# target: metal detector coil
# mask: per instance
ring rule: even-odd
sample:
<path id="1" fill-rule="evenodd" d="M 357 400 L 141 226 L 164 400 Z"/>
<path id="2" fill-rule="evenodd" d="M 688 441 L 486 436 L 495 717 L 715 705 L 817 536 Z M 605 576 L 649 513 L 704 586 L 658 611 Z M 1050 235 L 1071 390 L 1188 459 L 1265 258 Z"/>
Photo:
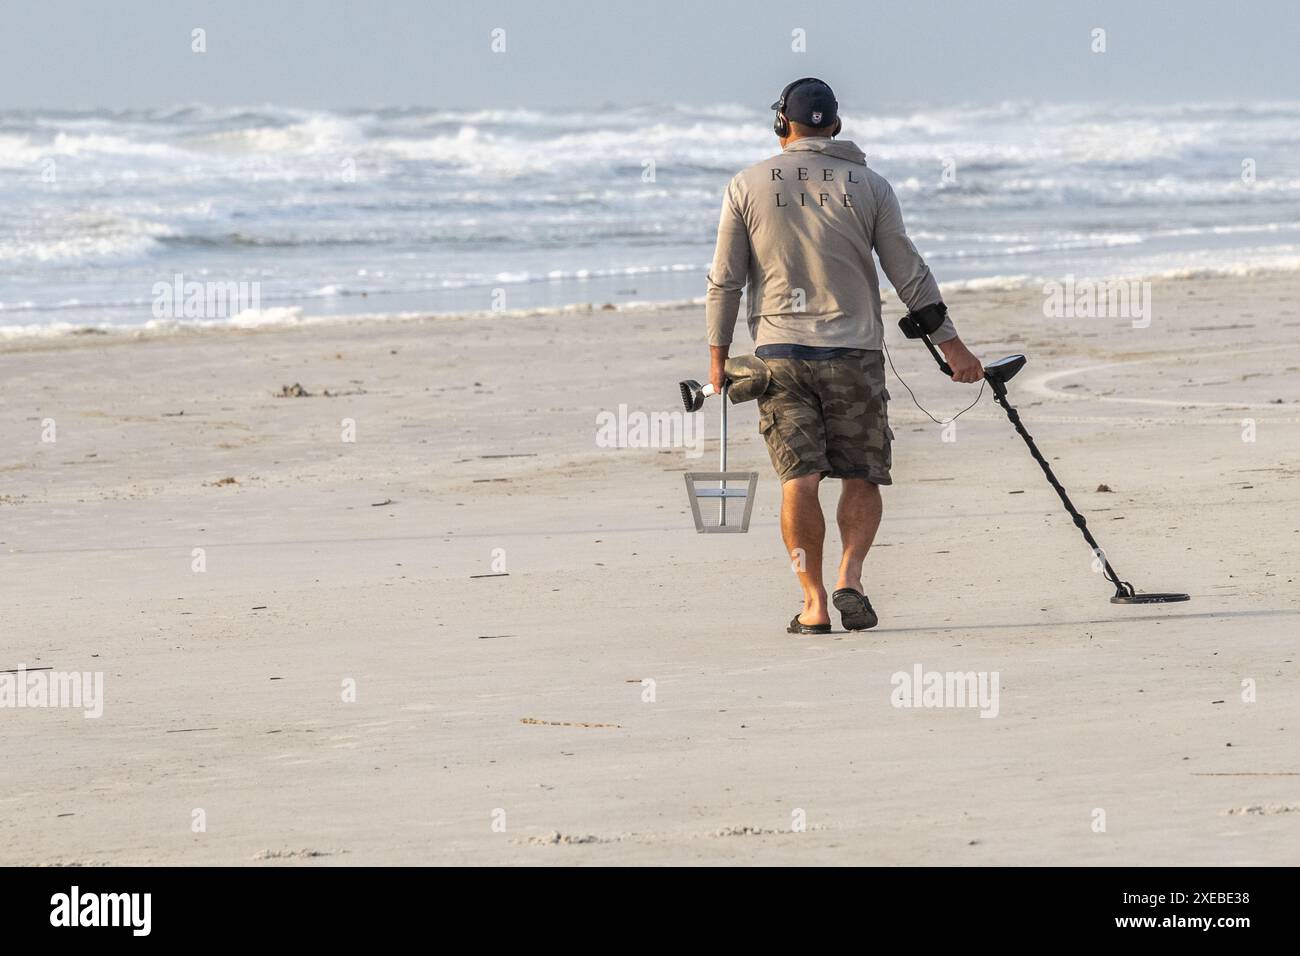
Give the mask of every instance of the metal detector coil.
<path id="1" fill-rule="evenodd" d="M 684 477 L 688 496 L 696 529 L 698 533 L 746 533 L 749 527 L 758 477 L 758 472 L 728 472 L 727 467 L 727 448 L 728 384 L 724 383 L 721 393 L 720 432 L 720 462 L 718 472 L 687 472 Z M 702 405 L 704 396 L 696 383 L 682 383 L 683 402 L 688 411 L 695 411 Z M 687 385 L 695 385 L 694 391 Z"/>

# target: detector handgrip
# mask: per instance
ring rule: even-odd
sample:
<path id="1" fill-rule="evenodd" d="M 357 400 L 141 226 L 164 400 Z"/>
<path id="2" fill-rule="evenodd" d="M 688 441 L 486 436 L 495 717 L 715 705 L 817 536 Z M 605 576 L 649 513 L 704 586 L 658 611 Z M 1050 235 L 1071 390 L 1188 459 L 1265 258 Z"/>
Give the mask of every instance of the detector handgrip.
<path id="1" fill-rule="evenodd" d="M 946 317 L 947 309 L 941 302 L 904 315 L 899 321 L 899 328 L 907 338 L 922 340 L 936 361 L 941 371 L 951 379 L 953 372 L 929 337 L 930 333 L 937 331 Z"/>
<path id="2" fill-rule="evenodd" d="M 694 380 L 679 381 L 679 390 L 685 411 L 689 413 L 698 411 L 702 408 L 706 398 L 716 393 L 712 384 L 706 384 L 701 387 L 700 383 Z"/>
<path id="3" fill-rule="evenodd" d="M 947 376 L 951 378 L 953 374 L 952 369 L 942 356 L 936 347 L 930 339 L 928 335 L 923 335 L 923 340 L 928 349 L 936 361 L 941 371 Z"/>

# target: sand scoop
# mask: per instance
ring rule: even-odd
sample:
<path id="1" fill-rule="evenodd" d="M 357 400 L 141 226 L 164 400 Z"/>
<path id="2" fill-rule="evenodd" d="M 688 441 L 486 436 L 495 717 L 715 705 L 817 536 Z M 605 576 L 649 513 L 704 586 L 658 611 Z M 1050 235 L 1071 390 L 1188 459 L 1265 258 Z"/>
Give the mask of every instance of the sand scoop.
<path id="1" fill-rule="evenodd" d="M 722 387 L 720 421 L 720 460 L 718 472 L 687 472 L 684 477 L 696 530 L 700 533 L 743 533 L 748 531 L 758 477 L 757 471 L 743 472 L 727 470 L 727 441 L 728 391 L 731 383 L 729 378 Z M 703 405 L 706 398 L 715 393 L 712 384 L 701 387 L 694 379 L 678 383 L 686 413 L 696 413 Z"/>

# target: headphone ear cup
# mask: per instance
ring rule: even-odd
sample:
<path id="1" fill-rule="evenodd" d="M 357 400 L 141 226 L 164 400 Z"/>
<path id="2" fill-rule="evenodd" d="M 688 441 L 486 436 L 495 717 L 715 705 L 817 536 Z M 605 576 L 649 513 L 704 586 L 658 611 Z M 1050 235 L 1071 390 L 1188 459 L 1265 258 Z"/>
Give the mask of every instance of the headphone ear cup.
<path id="1" fill-rule="evenodd" d="M 775 117 L 773 123 L 773 130 L 777 136 L 783 138 L 787 136 L 789 132 L 788 122 L 782 113 L 778 112 Z"/>
<path id="2" fill-rule="evenodd" d="M 837 118 L 837 122 L 835 127 L 831 134 L 832 137 L 837 136 L 841 132 L 842 128 L 842 121 Z"/>

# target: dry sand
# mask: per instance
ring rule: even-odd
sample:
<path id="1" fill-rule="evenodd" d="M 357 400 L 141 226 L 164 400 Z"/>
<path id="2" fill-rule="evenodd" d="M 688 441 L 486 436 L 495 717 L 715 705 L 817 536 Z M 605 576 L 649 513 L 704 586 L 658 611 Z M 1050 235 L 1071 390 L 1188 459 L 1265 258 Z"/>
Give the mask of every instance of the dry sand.
<path id="1" fill-rule="evenodd" d="M 1119 320 L 1045 320 L 1036 292 L 962 292 L 948 297 L 967 342 L 985 359 L 1024 350 L 1031 362 L 1013 385 L 1013 399 L 1121 573 L 1142 589 L 1191 591 L 1188 605 L 1114 607 L 1085 547 L 999 410 L 987 400 L 965 416 L 948 443 L 892 379 L 896 475 L 867 583 L 882 620 L 874 632 L 794 639 L 783 632 L 798 598 L 776 531 L 778 492 L 748 404 L 733 413 L 732 466 L 762 473 L 750 534 L 702 537 L 691 530 L 680 473 L 714 464 L 671 449 L 599 449 L 595 417 L 601 409 L 672 410 L 677 378 L 703 374 L 703 320 L 699 310 L 345 324 L 300 329 L 8 343 L 0 347 L 0 524 L 4 667 L 104 672 L 104 715 L 96 721 L 69 709 L 0 709 L 0 864 L 518 863 L 1244 864 L 1300 862 L 1300 749 L 1300 355 L 1300 283 L 1291 275 L 1160 282 L 1150 329 Z M 999 713 L 891 707 L 891 674 L 925 670 L 999 672 Z M 895 362 L 926 405 L 943 417 L 973 394 L 941 379 L 920 347 L 891 334 Z M 492 576 L 494 549 L 504 549 L 507 576 Z M 356 442 L 341 442 L 342 419 L 356 420 Z M 55 420 L 57 442 L 41 443 L 43 419 Z M 194 548 L 205 548 L 206 572 L 193 572 Z M 276 396 L 298 382 L 311 397 Z"/>

